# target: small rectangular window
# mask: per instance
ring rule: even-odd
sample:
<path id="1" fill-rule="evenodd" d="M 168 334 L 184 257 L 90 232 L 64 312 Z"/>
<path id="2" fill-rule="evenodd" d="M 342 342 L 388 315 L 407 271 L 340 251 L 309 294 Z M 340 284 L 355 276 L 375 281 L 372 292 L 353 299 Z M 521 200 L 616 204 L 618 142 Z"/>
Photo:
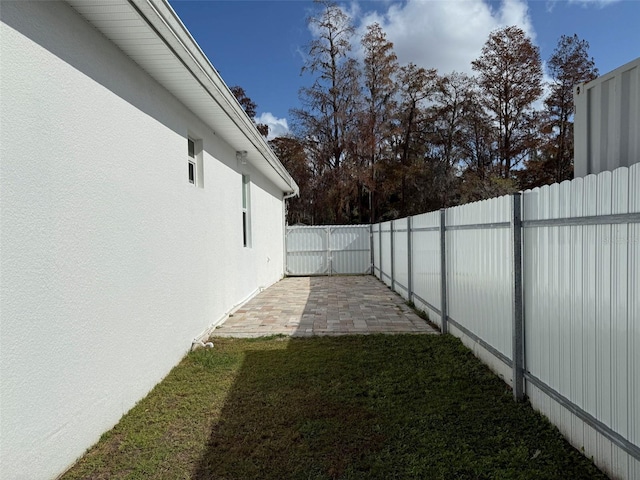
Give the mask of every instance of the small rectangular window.
<path id="1" fill-rule="evenodd" d="M 190 161 L 188 163 L 188 173 L 189 183 L 196 185 L 195 184 L 195 163 Z"/>
<path id="2" fill-rule="evenodd" d="M 190 184 L 195 185 L 199 181 L 198 177 L 202 175 L 201 168 L 198 168 L 199 159 L 197 158 L 196 151 L 196 141 L 191 138 L 187 138 L 188 142 L 188 180 Z"/>
<path id="3" fill-rule="evenodd" d="M 242 214 L 243 218 L 243 243 L 244 247 L 248 247 L 248 238 L 247 217 L 247 212 L 245 211 L 244 210 Z"/>
<path id="4" fill-rule="evenodd" d="M 188 138 L 188 156 L 191 158 L 195 158 L 195 141 L 190 138 Z"/>
<path id="5" fill-rule="evenodd" d="M 243 238 L 243 243 L 244 247 L 251 247 L 250 210 L 250 178 L 246 175 L 242 175 L 242 216 Z"/>

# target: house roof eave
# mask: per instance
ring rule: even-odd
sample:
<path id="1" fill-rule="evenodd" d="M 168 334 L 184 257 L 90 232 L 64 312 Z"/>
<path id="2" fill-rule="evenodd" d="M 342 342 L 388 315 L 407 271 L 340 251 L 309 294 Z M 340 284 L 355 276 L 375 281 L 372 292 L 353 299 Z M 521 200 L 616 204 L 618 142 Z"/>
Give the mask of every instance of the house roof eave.
<path id="1" fill-rule="evenodd" d="M 300 189 L 240 105 L 230 90 L 166 0 L 67 0 L 69 4 L 123 51 L 128 56 L 190 109 L 218 135 L 237 151 L 247 151 L 247 161 L 274 183 L 285 193 L 298 193 Z"/>

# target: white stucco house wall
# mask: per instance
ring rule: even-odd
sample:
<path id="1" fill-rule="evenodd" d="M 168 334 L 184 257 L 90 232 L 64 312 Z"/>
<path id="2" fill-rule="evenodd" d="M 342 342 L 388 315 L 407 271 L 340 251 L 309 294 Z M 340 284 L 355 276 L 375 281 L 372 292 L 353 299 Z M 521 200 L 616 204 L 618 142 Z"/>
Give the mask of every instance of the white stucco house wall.
<path id="1" fill-rule="evenodd" d="M 235 306 L 281 278 L 284 271 L 284 197 L 297 193 L 298 187 L 265 142 L 166 0 L 71 1 L 67 2 L 1 2 L 0 11 L 0 477 L 4 479 L 53 479 L 70 465 L 177 364 L 191 346 Z"/>

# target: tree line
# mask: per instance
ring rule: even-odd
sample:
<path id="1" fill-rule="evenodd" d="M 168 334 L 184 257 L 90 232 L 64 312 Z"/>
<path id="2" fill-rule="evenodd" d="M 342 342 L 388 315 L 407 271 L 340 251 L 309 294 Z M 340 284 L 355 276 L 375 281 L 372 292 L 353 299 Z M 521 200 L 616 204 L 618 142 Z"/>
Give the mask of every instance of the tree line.
<path id="1" fill-rule="evenodd" d="M 412 64 L 400 65 L 390 41 L 379 24 L 371 24 L 359 39 L 350 18 L 336 3 L 321 1 L 318 13 L 307 20 L 318 36 L 308 45 L 308 60 L 302 69 L 312 75 L 313 83 L 299 90 L 301 107 L 291 111 L 294 122 L 292 135 L 271 140 L 271 146 L 300 186 L 300 198 L 289 200 L 288 223 L 337 224 L 378 222 L 510 193 L 573 178 L 573 85 L 597 78 L 598 72 L 588 52 L 588 42 L 574 35 L 561 37 L 547 65 L 551 81 L 544 99 L 543 70 L 539 50 L 518 26 L 510 26 L 491 32 L 479 57 L 472 62 L 473 75 L 457 72 L 444 74 Z M 360 42 L 363 54 L 359 61 L 353 53 L 356 40 Z"/>

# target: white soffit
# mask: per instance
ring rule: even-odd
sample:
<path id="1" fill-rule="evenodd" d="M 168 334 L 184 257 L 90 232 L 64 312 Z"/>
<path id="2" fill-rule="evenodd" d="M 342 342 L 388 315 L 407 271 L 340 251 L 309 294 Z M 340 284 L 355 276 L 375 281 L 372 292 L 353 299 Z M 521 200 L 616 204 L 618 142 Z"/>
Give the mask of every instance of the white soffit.
<path id="1" fill-rule="evenodd" d="M 237 151 L 248 151 L 247 160 L 285 192 L 298 192 L 298 186 L 275 155 L 221 78 L 170 6 L 165 0 L 68 0 L 69 4 L 134 61 L 212 128 L 214 132 L 228 143 Z"/>

